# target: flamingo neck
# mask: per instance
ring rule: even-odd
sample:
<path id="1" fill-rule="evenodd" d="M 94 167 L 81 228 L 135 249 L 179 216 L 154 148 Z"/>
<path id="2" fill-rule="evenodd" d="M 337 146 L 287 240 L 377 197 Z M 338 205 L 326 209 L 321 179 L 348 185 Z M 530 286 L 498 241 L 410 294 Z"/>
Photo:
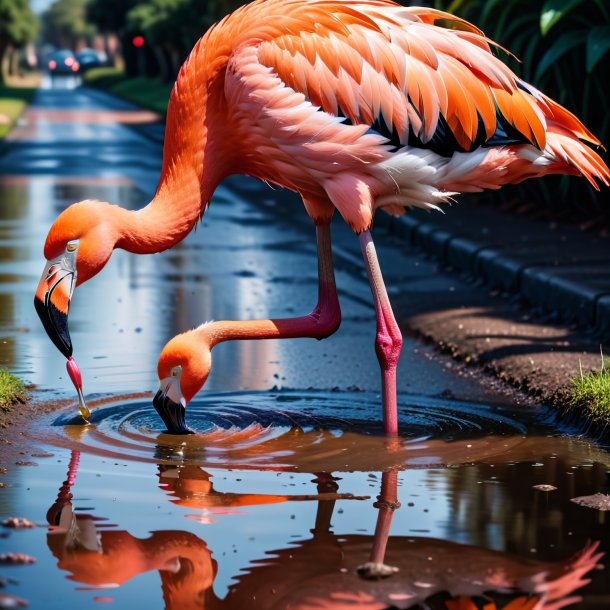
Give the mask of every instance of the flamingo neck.
<path id="1" fill-rule="evenodd" d="M 113 206 L 113 222 L 118 236 L 116 247 L 138 254 L 149 254 L 163 251 L 183 240 L 195 226 L 206 206 L 202 205 L 201 182 L 200 174 L 193 166 L 187 166 L 174 169 L 169 176 L 163 176 L 152 202 L 140 210 L 132 211 Z"/>
<path id="2" fill-rule="evenodd" d="M 171 96 L 168 108 L 161 177 L 156 193 L 150 204 L 140 210 L 133 212 L 123 210 L 116 212 L 115 225 L 119 236 L 116 246 L 140 254 L 160 252 L 171 247 L 185 238 L 195 226 L 209 203 L 216 187 L 223 178 L 233 171 L 232 160 L 226 151 L 234 151 L 234 146 L 227 146 L 225 109 L 219 101 L 223 82 L 218 76 L 210 80 L 196 78 L 190 73 L 194 64 L 187 62 L 181 71 Z"/>

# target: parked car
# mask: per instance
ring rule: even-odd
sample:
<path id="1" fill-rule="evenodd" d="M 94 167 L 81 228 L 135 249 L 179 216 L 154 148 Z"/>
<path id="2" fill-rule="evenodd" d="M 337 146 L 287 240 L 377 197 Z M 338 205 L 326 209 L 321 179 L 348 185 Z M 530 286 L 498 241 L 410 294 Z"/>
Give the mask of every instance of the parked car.
<path id="1" fill-rule="evenodd" d="M 49 54 L 47 58 L 47 64 L 49 71 L 52 76 L 62 74 L 74 74 L 78 72 L 80 65 L 72 51 L 68 50 L 59 50 Z"/>
<path id="2" fill-rule="evenodd" d="M 75 58 L 79 65 L 80 66 L 79 71 L 82 73 L 89 69 L 101 66 L 102 62 L 98 53 L 92 49 L 86 48 L 76 53 Z"/>

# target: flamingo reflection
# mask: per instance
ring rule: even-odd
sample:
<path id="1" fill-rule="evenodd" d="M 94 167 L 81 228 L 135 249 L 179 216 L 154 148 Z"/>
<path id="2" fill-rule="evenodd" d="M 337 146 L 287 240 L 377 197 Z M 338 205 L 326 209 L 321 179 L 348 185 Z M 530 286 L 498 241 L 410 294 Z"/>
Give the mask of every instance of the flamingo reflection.
<path id="1" fill-rule="evenodd" d="M 398 472 L 393 470 L 382 474 L 381 490 L 376 503 L 377 521 L 374 535 L 340 535 L 333 533 L 331 524 L 335 503 L 339 498 L 337 480 L 328 473 L 316 474 L 317 495 L 295 498 L 317 498 L 316 520 L 310 538 L 270 552 L 252 563 L 237 577 L 224 598 L 217 597 L 213 588 L 217 565 L 207 544 L 194 534 L 183 531 L 156 531 L 145 539 L 137 538 L 125 531 L 105 529 L 101 518 L 73 512 L 71 489 L 75 482 L 79 455 L 73 451 L 67 478 L 47 516 L 52 527 L 48 535 L 48 544 L 61 569 L 67 571 L 70 579 L 95 587 L 117 587 L 140 574 L 149 571 L 159 571 L 166 610 L 237 610 L 255 608 L 259 610 L 383 610 L 387 608 L 441 610 L 559 610 L 580 600 L 575 592 L 587 583 L 586 575 L 597 566 L 602 556 L 596 543 L 588 544 L 575 556 L 560 562 L 544 562 L 432 538 L 389 536 L 392 518 L 398 507 Z M 200 508 L 241 506 L 287 501 L 291 496 L 226 493 L 215 491 L 207 474 L 198 467 L 159 467 L 160 485 L 181 505 Z"/>

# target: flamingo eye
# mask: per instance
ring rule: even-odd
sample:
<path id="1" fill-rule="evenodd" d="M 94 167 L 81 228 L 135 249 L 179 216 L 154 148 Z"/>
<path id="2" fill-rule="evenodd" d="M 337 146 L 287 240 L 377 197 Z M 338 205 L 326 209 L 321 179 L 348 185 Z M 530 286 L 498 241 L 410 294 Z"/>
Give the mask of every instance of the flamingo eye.
<path id="1" fill-rule="evenodd" d="M 67 246 L 67 252 L 73 252 L 77 249 L 78 245 L 77 243 L 69 243 Z"/>

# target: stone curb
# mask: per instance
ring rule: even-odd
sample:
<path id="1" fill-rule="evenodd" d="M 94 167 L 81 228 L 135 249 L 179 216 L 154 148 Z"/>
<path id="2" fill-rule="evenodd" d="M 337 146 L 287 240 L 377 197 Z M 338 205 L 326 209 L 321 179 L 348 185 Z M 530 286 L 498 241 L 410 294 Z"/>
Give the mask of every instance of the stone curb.
<path id="1" fill-rule="evenodd" d="M 461 202 L 444 214 L 414 210 L 399 218 L 393 218 L 383 214 L 376 215 L 376 226 L 385 227 L 388 231 L 439 260 L 490 287 L 519 298 L 555 319 L 574 324 L 602 339 L 610 338 L 610 241 L 571 228 L 558 228 L 549 224 L 499 212 L 466 202 Z"/>

